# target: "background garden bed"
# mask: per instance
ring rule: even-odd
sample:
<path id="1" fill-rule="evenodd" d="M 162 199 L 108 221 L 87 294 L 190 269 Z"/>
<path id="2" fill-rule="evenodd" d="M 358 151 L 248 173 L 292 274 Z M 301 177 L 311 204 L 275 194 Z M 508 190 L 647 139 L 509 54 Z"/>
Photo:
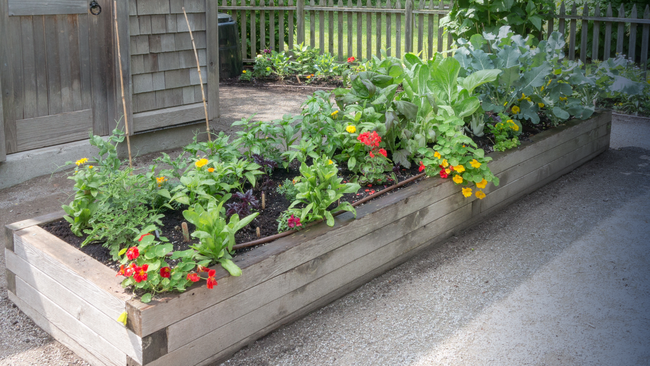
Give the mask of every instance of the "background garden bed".
<path id="1" fill-rule="evenodd" d="M 602 111 L 588 121 L 572 121 L 554 130 L 542 132 L 515 150 L 493 154 L 492 171 L 502 180 L 499 187 L 488 186 L 484 200 L 465 199 L 451 181 L 434 178 L 359 207 L 356 221 L 350 213 L 339 216 L 333 229 L 322 224 L 238 257 L 236 263 L 245 271 L 241 278 L 228 277 L 224 270 L 218 270 L 219 285 L 212 292 L 203 287 L 195 287 L 180 295 L 171 295 L 145 305 L 125 294 L 112 271 L 45 232 L 37 224 L 60 217 L 56 215 L 21 222 L 7 226 L 7 278 L 10 298 L 39 325 L 79 355 L 96 364 L 150 364 L 155 365 L 204 364 L 225 359 L 240 348 L 274 329 L 330 302 L 450 235 L 475 223 L 487 215 L 579 166 L 608 148 L 612 113 Z M 115 320 L 125 308 L 130 315 L 126 329 Z"/>

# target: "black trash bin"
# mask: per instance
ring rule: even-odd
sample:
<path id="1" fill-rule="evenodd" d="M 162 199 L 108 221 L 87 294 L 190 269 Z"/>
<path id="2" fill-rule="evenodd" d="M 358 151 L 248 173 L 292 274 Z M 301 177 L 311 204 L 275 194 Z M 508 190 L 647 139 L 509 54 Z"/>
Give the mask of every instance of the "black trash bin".
<path id="1" fill-rule="evenodd" d="M 220 78 L 230 78 L 239 76 L 242 72 L 243 67 L 239 37 L 237 24 L 229 14 L 219 13 L 218 18 L 219 44 L 219 68 Z"/>

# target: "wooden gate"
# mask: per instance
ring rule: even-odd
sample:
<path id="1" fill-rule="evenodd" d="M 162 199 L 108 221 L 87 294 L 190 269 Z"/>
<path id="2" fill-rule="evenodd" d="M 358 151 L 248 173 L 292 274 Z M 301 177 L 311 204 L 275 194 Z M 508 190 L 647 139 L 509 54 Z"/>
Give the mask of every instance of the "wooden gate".
<path id="1" fill-rule="evenodd" d="M 98 16 L 89 13 L 89 0 L 61 0 L 53 1 L 31 0 L 9 0 L 0 2 L 0 33 L 4 39 L 0 43 L 0 89 L 2 93 L 2 102 L 0 106 L 0 162 L 8 154 L 80 140 L 88 138 L 89 131 L 99 135 L 106 135 L 109 130 L 109 122 L 114 119 L 115 96 L 113 91 L 114 75 L 111 26 L 112 14 L 110 0 L 98 0 L 103 10 Z"/>

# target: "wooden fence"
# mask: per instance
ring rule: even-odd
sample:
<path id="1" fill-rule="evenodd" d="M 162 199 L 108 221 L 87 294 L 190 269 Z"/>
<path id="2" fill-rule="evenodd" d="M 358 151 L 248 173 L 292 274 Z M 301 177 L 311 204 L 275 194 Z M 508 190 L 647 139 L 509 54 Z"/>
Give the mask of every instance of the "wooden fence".
<path id="1" fill-rule="evenodd" d="M 451 2 L 427 0 L 389 0 L 383 4 L 372 5 L 371 1 L 353 0 L 338 0 L 335 5 L 334 0 L 311 0 L 309 6 L 302 0 L 263 0 L 222 0 L 219 11 L 228 13 L 239 23 L 243 60 L 249 62 L 253 60 L 258 52 L 267 48 L 279 51 L 294 47 L 293 31 L 285 43 L 285 27 L 280 25 L 288 23 L 287 29 L 293 30 L 295 26 L 296 41 L 299 45 L 303 43 L 338 56 L 340 62 L 351 56 L 358 58 L 370 58 L 373 54 L 379 56 L 382 49 L 386 50 L 389 55 L 400 57 L 406 52 L 422 52 L 426 56 L 432 55 L 434 50 L 440 52 L 450 49 L 453 40 L 450 35 L 443 37 L 444 30 L 439 25 L 440 19 L 448 13 Z M 279 27 L 277 39 L 275 28 L 277 18 Z M 267 44 L 267 31 L 269 39 Z"/>

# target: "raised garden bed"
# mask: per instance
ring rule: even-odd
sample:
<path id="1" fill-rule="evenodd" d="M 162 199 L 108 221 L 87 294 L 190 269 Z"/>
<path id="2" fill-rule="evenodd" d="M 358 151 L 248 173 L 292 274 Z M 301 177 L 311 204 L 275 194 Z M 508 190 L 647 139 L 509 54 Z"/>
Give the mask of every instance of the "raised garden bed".
<path id="1" fill-rule="evenodd" d="M 202 365 L 225 360 L 239 349 L 279 327 L 295 320 L 342 296 L 420 252 L 441 242 L 454 233 L 474 225 L 488 215 L 581 165 L 609 148 L 611 112 L 599 112 L 587 121 L 571 121 L 558 128 L 542 132 L 515 150 L 490 155 L 495 159 L 489 166 L 501 181 L 500 187 L 488 186 L 485 199 L 464 198 L 451 180 L 431 178 L 358 207 L 356 220 L 348 213 L 338 216 L 334 227 L 330 228 L 323 223 L 238 256 L 235 261 L 245 273 L 240 277 L 230 277 L 221 267 L 217 271 L 218 286 L 214 290 L 198 285 L 181 294 L 164 296 L 146 304 L 134 299 L 120 287 L 121 277 L 115 277 L 115 272 L 43 230 L 37 225 L 62 217 L 62 212 L 8 225 L 5 252 L 9 298 L 41 327 L 84 359 L 97 365 Z M 128 313 L 127 327 L 116 320 L 124 310 Z"/>

